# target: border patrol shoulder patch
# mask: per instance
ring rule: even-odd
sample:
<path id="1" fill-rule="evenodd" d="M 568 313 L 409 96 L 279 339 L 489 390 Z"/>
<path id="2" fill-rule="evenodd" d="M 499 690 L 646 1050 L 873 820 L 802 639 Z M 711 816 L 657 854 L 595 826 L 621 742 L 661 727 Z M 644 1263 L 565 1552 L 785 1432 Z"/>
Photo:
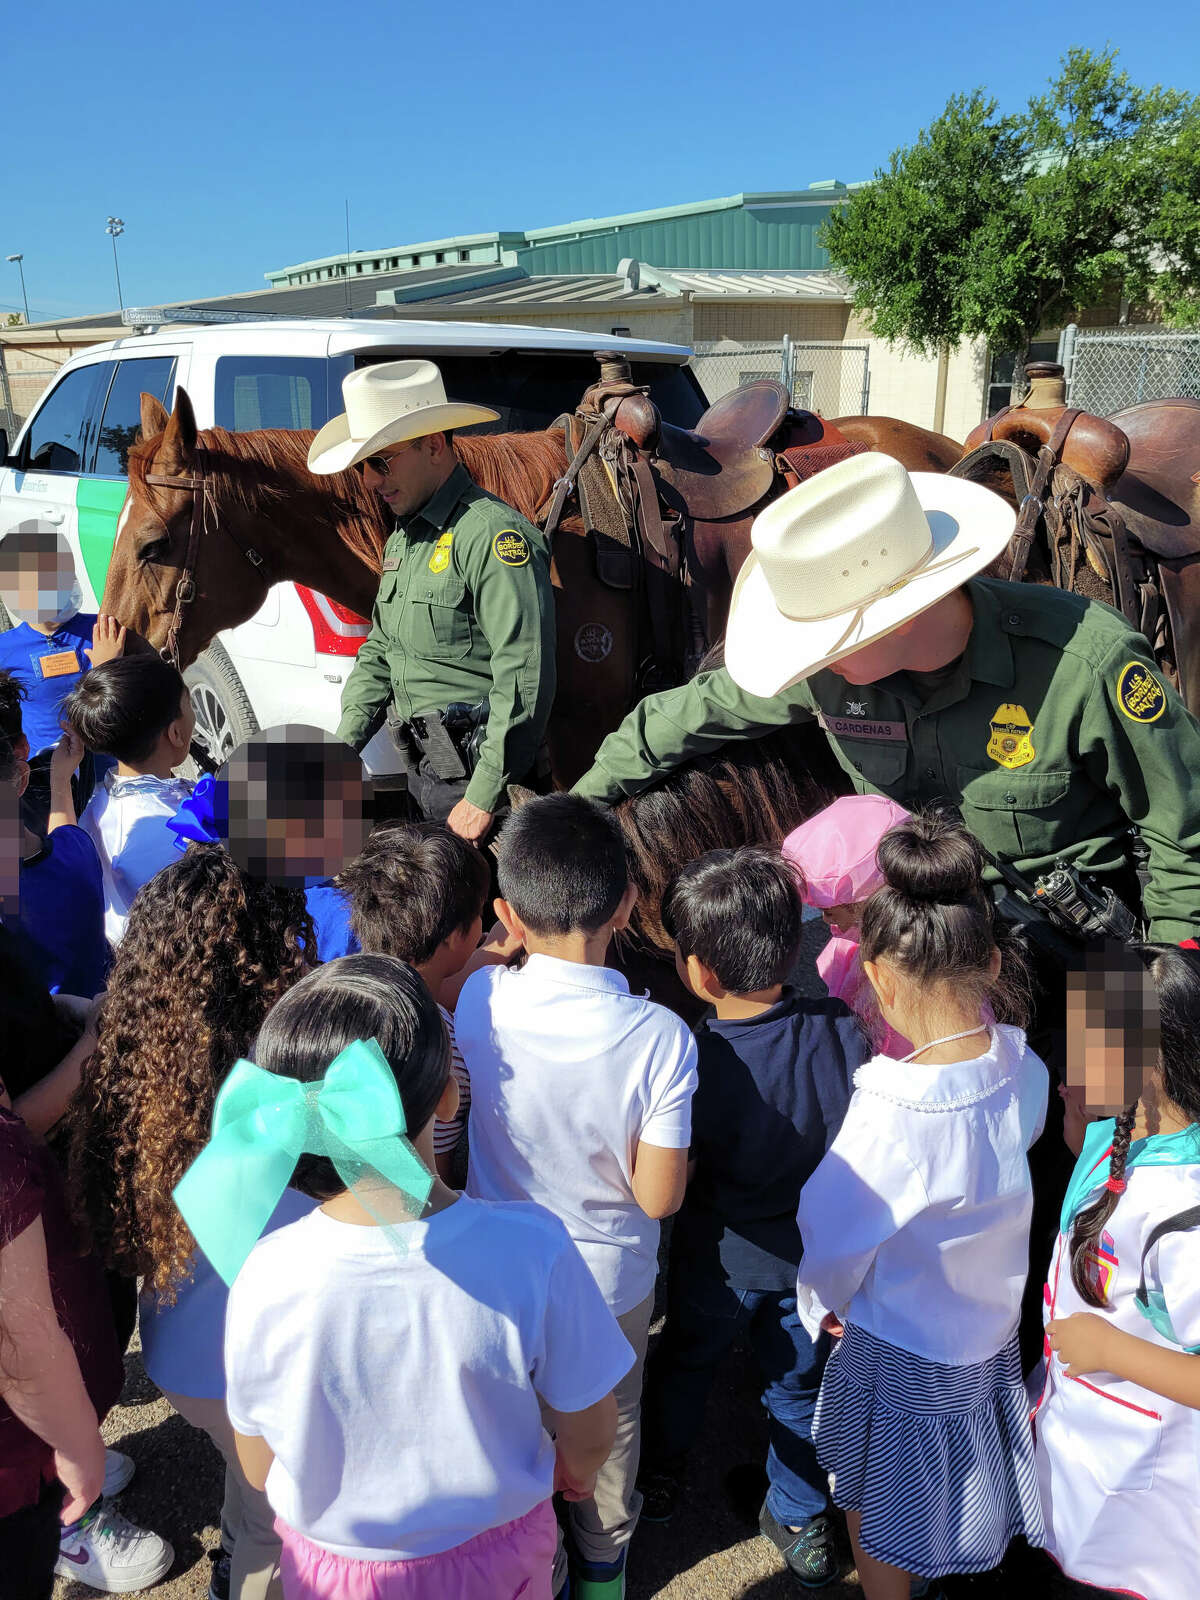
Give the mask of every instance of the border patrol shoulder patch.
<path id="1" fill-rule="evenodd" d="M 1128 719 L 1141 723 L 1153 723 L 1161 717 L 1166 708 L 1166 698 L 1163 686 L 1154 672 L 1141 662 L 1134 660 L 1127 663 L 1119 672 L 1116 682 L 1116 700 L 1121 711 Z"/>
<path id="2" fill-rule="evenodd" d="M 523 566 L 529 561 L 531 553 L 528 542 L 524 535 L 514 529 L 504 529 L 497 533 L 492 542 L 492 552 L 496 559 L 506 566 L 515 567 Z"/>

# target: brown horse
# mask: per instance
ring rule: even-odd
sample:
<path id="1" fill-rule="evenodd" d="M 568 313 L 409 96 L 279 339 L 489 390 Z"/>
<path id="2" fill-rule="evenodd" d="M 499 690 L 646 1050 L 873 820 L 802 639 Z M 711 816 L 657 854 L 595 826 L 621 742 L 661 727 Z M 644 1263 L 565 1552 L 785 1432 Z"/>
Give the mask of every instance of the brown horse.
<path id="1" fill-rule="evenodd" d="M 199 432 L 187 394 L 179 389 L 170 417 L 155 398 L 142 396 L 142 440 L 129 455 L 129 493 L 120 518 L 101 605 L 155 649 L 170 648 L 183 666 L 190 664 L 220 631 L 247 620 L 258 610 L 273 582 L 289 580 L 308 586 L 360 616 L 370 615 L 388 529 L 379 502 L 353 471 L 319 479 L 306 470 L 309 431 Z M 636 617 L 628 592 L 607 587 L 597 576 L 592 544 L 578 515 L 560 523 L 551 554 L 556 597 L 559 689 L 548 734 L 556 779 L 568 786 L 589 766 L 597 746 L 635 701 Z M 456 436 L 454 450 L 474 480 L 535 522 L 567 466 L 561 431 Z M 754 508 L 724 523 L 707 524 L 691 555 L 693 580 L 708 597 L 706 612 L 710 639 L 722 630 L 732 583 L 748 549 Z M 887 450 L 909 465 L 927 464 L 930 434 L 888 419 L 871 420 Z"/>

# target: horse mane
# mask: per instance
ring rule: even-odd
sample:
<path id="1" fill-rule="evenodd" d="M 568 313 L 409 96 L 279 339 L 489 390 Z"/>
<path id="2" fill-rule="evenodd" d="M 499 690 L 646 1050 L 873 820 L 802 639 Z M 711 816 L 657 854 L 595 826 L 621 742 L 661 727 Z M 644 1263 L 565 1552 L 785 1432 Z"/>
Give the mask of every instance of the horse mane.
<path id="1" fill-rule="evenodd" d="M 287 503 L 299 518 L 307 513 L 296 504 L 300 496 L 307 497 L 322 520 L 332 522 L 342 542 L 350 552 L 378 573 L 390 527 L 383 505 L 354 470 L 319 477 L 308 471 L 307 452 L 314 433 L 310 430 L 263 429 L 237 433 L 216 427 L 200 431 L 197 440 L 206 453 L 205 471 L 218 504 L 243 511 L 249 517 L 273 515 Z M 562 434 L 538 431 L 488 435 L 467 435 L 453 438 L 454 451 L 474 481 L 534 523 L 567 465 Z M 158 437 L 135 445 L 128 454 L 129 482 L 146 490 L 145 478 L 158 446 Z"/>
<path id="2" fill-rule="evenodd" d="M 503 500 L 536 525 L 567 465 L 563 434 L 558 429 L 486 435 L 467 434 L 453 438 L 455 453 L 472 478 L 481 488 Z"/>
<path id="3" fill-rule="evenodd" d="M 723 753 L 694 760 L 675 770 L 663 782 L 619 802 L 613 810 L 625 836 L 631 877 L 639 892 L 630 928 L 634 943 L 670 960 L 674 946 L 662 923 L 662 901 L 670 881 L 687 864 L 714 849 L 753 844 L 778 848 L 788 832 L 829 803 L 846 784 L 829 751 L 824 734 L 810 726 L 727 747 Z"/>

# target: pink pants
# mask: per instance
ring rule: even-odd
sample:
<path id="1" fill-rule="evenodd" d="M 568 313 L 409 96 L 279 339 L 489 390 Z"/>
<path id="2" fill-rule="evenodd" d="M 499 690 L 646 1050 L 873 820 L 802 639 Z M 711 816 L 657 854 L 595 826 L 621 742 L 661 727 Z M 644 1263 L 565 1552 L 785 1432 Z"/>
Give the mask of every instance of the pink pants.
<path id="1" fill-rule="evenodd" d="M 282 1542 L 281 1573 L 285 1600 L 552 1600 L 551 1576 L 557 1541 L 557 1525 L 550 1500 L 543 1502 L 521 1518 L 486 1531 L 456 1547 L 426 1558 L 390 1561 L 362 1561 L 338 1555 L 310 1541 L 281 1521 L 275 1523 Z"/>

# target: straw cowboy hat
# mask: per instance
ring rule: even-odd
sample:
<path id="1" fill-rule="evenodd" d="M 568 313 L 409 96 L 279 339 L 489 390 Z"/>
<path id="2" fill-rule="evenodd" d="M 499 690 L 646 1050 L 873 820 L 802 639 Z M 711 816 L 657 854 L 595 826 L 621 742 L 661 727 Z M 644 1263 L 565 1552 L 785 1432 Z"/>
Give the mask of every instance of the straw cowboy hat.
<path id="1" fill-rule="evenodd" d="M 361 368 L 348 375 L 341 384 L 346 411 L 332 419 L 315 435 L 308 452 L 308 469 L 321 476 L 336 473 L 389 446 L 442 431 L 497 420 L 500 414 L 489 407 L 448 401 L 439 368 L 427 360 L 404 360 Z"/>
<path id="2" fill-rule="evenodd" d="M 725 663 L 732 678 L 743 690 L 770 697 L 885 635 L 941 599 L 993 562 L 1006 548 L 1015 526 L 1015 512 L 993 491 L 961 478 L 907 471 L 889 456 L 868 451 L 832 466 L 780 497 L 757 516 L 752 529 L 752 552 L 740 571 L 733 593 L 725 643 Z"/>

